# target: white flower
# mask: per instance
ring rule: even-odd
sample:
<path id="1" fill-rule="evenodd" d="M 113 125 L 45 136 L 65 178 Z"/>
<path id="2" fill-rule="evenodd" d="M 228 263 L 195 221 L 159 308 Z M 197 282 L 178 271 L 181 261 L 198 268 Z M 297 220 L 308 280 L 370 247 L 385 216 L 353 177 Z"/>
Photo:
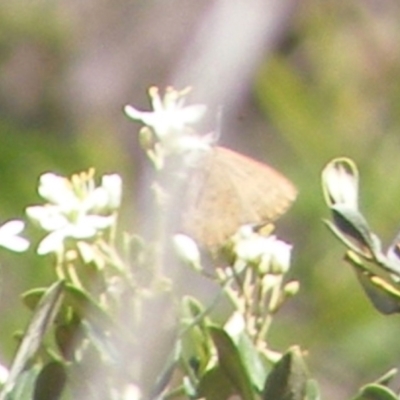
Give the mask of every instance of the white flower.
<path id="1" fill-rule="evenodd" d="M 195 270 L 199 271 L 202 269 L 201 264 L 200 256 L 200 252 L 197 245 L 194 240 L 187 236 L 183 234 L 176 234 L 173 238 L 174 247 L 179 257 L 185 262 L 192 266 Z"/>
<path id="2" fill-rule="evenodd" d="M 271 237 L 274 243 L 273 244 L 271 258 L 271 268 L 272 272 L 276 273 L 280 273 L 284 274 L 289 270 L 290 266 L 291 257 L 292 245 L 280 240 L 276 239 L 275 237 Z"/>
<path id="3" fill-rule="evenodd" d="M 358 172 L 356 166 L 350 159 L 344 158 L 337 158 L 330 162 L 324 169 L 322 173 L 322 180 L 325 199 L 328 205 L 331 206 L 338 204 L 349 206 L 351 208 L 358 209 Z"/>
<path id="4" fill-rule="evenodd" d="M 270 254 L 266 250 L 270 243 L 267 236 L 265 237 L 256 233 L 251 225 L 245 225 L 241 227 L 233 237 L 234 246 L 233 250 L 237 258 L 248 263 L 257 263 L 263 255 Z"/>
<path id="5" fill-rule="evenodd" d="M 6 382 L 9 376 L 9 371 L 6 367 L 1 364 L 0 365 L 0 385 L 4 385 Z"/>
<path id="6" fill-rule="evenodd" d="M 122 181 L 121 177 L 117 174 L 113 174 L 111 175 L 104 175 L 102 178 L 102 186 L 103 190 L 107 193 L 107 205 L 110 209 L 114 210 L 119 208 L 121 203 L 122 193 Z"/>
<path id="7" fill-rule="evenodd" d="M 118 175 L 107 175 L 103 177 L 101 186 L 96 187 L 93 177 L 93 171 L 73 176 L 70 180 L 52 173 L 43 174 L 39 181 L 39 193 L 48 203 L 44 205 L 31 206 L 26 209 L 27 215 L 33 220 L 38 223 L 40 227 L 50 233 L 39 243 L 38 254 L 45 254 L 62 250 L 66 238 L 85 239 L 93 237 L 101 231 L 111 226 L 115 222 L 115 217 L 111 212 L 120 205 L 122 181 Z"/>
<path id="8" fill-rule="evenodd" d="M 153 129 L 159 141 L 167 140 L 171 136 L 183 134 L 188 125 L 198 122 L 204 114 L 206 110 L 206 105 L 200 105 L 184 106 L 185 97 L 191 88 L 187 88 L 181 91 L 177 91 L 171 87 L 167 88 L 163 100 L 160 96 L 158 88 L 152 86 L 149 90 L 149 95 L 151 100 L 153 111 L 147 112 L 140 111 L 129 105 L 125 106 L 124 110 L 127 116 L 134 120 L 140 121 Z"/>
<path id="9" fill-rule="evenodd" d="M 128 384 L 124 389 L 122 400 L 140 400 L 142 396 L 141 397 L 141 393 L 139 387 L 133 384 Z"/>
<path id="10" fill-rule="evenodd" d="M 29 246 L 29 241 L 22 237 L 18 236 L 23 230 L 25 225 L 23 221 L 17 220 L 13 220 L 7 222 L 0 227 L 0 245 L 13 251 L 18 252 L 22 252 L 26 250 Z"/>
<path id="11" fill-rule="evenodd" d="M 239 261 L 247 264 L 256 265 L 259 269 L 261 273 L 273 273 L 282 274 L 287 272 L 290 266 L 290 259 L 292 246 L 278 239 L 274 236 L 264 236 L 254 231 L 251 225 L 243 225 L 232 238 L 233 246 L 233 251 Z"/>
<path id="12" fill-rule="evenodd" d="M 235 311 L 230 317 L 224 326 L 224 330 L 228 333 L 230 337 L 236 339 L 234 340 L 238 340 L 241 335 L 242 335 L 246 328 L 246 324 L 244 319 L 243 314 L 238 311 Z"/>

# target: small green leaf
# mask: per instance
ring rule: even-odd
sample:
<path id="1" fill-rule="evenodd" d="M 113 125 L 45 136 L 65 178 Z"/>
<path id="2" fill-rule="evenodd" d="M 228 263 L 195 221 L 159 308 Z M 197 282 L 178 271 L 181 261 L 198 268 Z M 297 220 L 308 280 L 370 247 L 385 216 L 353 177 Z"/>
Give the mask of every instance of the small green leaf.
<path id="1" fill-rule="evenodd" d="M 236 389 L 238 394 L 242 397 L 243 400 L 253 400 L 254 396 L 251 382 L 237 348 L 232 340 L 224 330 L 218 327 L 214 326 L 209 328 L 215 345 L 217 349 L 219 364 L 223 372 L 230 381 L 232 386 Z"/>
<path id="2" fill-rule="evenodd" d="M 189 296 L 185 296 L 182 302 L 182 311 L 183 317 L 181 318 L 183 326 L 180 333 L 182 346 L 182 355 L 183 359 L 191 368 L 197 377 L 201 376 L 207 368 L 210 368 L 209 362 L 215 349 L 208 327 L 211 322 L 208 316 L 209 309 L 207 309 L 196 299 Z M 194 360 L 197 366 L 193 367 L 193 362 Z"/>
<path id="3" fill-rule="evenodd" d="M 94 323 L 99 324 L 105 324 L 109 326 L 112 324 L 111 318 L 100 304 L 97 303 L 95 299 L 93 299 L 91 295 L 83 290 L 69 283 L 67 283 L 65 287 L 65 304 L 71 306 L 75 313 L 82 319 L 87 319 Z"/>
<path id="4" fill-rule="evenodd" d="M 46 292 L 46 288 L 35 288 L 23 293 L 21 296 L 23 304 L 25 305 L 32 311 L 34 310 L 45 292 Z"/>
<path id="5" fill-rule="evenodd" d="M 19 374 L 11 391 L 4 398 L 8 400 L 32 400 L 33 398 L 34 388 L 37 377 L 39 375 L 41 367 L 40 365 L 34 365 L 30 368 L 25 370 Z"/>
<path id="6" fill-rule="evenodd" d="M 368 384 L 360 389 L 360 392 L 351 400 L 398 400 L 398 396 L 392 391 L 388 388 L 384 386 L 377 384 Z"/>
<path id="7" fill-rule="evenodd" d="M 184 296 L 182 303 L 182 312 L 185 324 L 189 326 L 195 323 L 200 323 L 204 326 L 204 319 L 206 319 L 206 310 L 202 304 L 196 299 L 190 296 Z"/>
<path id="8" fill-rule="evenodd" d="M 303 400 L 305 399 L 310 388 L 309 387 L 308 373 L 299 347 L 295 346 L 288 350 L 282 357 L 280 361 L 276 364 L 267 378 L 264 389 L 262 399 L 267 400 Z"/>
<path id="9" fill-rule="evenodd" d="M 18 349 L 13 361 L 8 378 L 0 394 L 0 399 L 4 400 L 15 384 L 19 376 L 26 366 L 27 361 L 36 353 L 40 346 L 45 335 L 52 324 L 60 307 L 62 297 L 64 290 L 64 281 L 58 281 L 48 288 L 40 300 L 37 306 Z"/>
<path id="10" fill-rule="evenodd" d="M 64 388 L 66 381 L 66 373 L 64 365 L 58 362 L 54 361 L 47 364 L 41 371 L 37 378 L 35 386 L 33 400 L 56 400 L 60 398 Z"/>

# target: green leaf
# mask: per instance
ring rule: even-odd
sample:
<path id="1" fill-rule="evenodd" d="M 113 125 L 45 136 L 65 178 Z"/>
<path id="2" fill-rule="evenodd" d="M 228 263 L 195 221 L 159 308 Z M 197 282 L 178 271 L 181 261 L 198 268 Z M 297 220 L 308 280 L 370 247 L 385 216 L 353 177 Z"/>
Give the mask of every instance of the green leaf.
<path id="1" fill-rule="evenodd" d="M 60 398 L 66 383 L 66 373 L 64 365 L 58 362 L 54 361 L 47 364 L 41 371 L 37 378 L 35 386 L 33 400 L 56 400 Z"/>
<path id="2" fill-rule="evenodd" d="M 266 365 L 261 360 L 260 355 L 258 351 L 247 334 L 243 332 L 240 336 L 237 345 L 241 360 L 242 360 L 252 384 L 260 393 L 263 389 L 264 385 L 267 374 L 270 369 L 271 368 L 267 369 Z"/>
<path id="3" fill-rule="evenodd" d="M 41 367 L 40 365 L 34 365 L 30 368 L 25 370 L 18 375 L 18 379 L 15 382 L 15 384 L 10 392 L 3 397 L 8 400 L 32 400 L 33 398 L 34 388 L 37 377 L 40 373 Z"/>
<path id="4" fill-rule="evenodd" d="M 400 290 L 389 282 L 365 269 L 361 268 L 353 264 L 357 278 L 363 289 L 369 299 L 378 311 L 384 314 L 400 313 Z"/>
<path id="5" fill-rule="evenodd" d="M 25 292 L 21 295 L 22 301 L 24 305 L 25 305 L 32 311 L 36 308 L 39 302 L 43 295 L 46 291 L 46 288 L 36 288 Z"/>
<path id="6" fill-rule="evenodd" d="M 52 324 L 60 307 L 64 289 L 64 281 L 58 281 L 48 288 L 42 297 L 36 308 L 15 356 L 10 371 L 9 376 L 0 394 L 0 400 L 4 400 L 16 383 L 19 376 L 26 366 L 27 363 L 39 348 L 45 335 Z"/>
<path id="7" fill-rule="evenodd" d="M 237 392 L 243 400 L 253 400 L 254 398 L 253 390 L 250 379 L 248 375 L 242 359 L 238 350 L 233 341 L 225 331 L 218 327 L 214 326 L 209 328 L 212 338 L 217 350 L 219 364 L 221 369 Z"/>
<path id="8" fill-rule="evenodd" d="M 209 400 L 222 400 L 227 399 L 231 396 L 235 394 L 237 390 L 230 379 L 225 373 L 220 366 L 216 366 L 205 373 L 201 380 L 199 384 L 199 398 L 203 398 Z"/>
<path id="9" fill-rule="evenodd" d="M 342 234 L 339 238 L 349 247 L 364 257 L 370 259 L 374 258 L 381 261 L 384 258 L 380 241 L 378 237 L 371 231 L 365 218 L 360 212 L 347 206 L 338 204 L 331 207 L 335 224 Z M 338 232 L 333 232 L 337 235 L 338 235 Z"/>
<path id="10" fill-rule="evenodd" d="M 192 384 L 196 386 L 204 373 L 214 365 L 215 361 L 215 347 L 209 329 L 211 321 L 208 315 L 212 306 L 206 308 L 196 299 L 189 296 L 185 296 L 182 302 L 182 312 L 183 316 L 181 320 L 184 327 L 180 333 L 182 349 L 182 356 L 181 360 L 187 372 L 191 377 Z"/>
<path id="11" fill-rule="evenodd" d="M 306 395 L 305 400 L 320 400 L 321 396 L 320 398 L 319 387 L 317 381 L 313 379 L 309 379 L 307 382 L 306 391 Z"/>
<path id="12" fill-rule="evenodd" d="M 398 400 L 398 396 L 392 391 L 388 388 L 384 386 L 377 384 L 368 384 L 360 389 L 360 392 L 351 400 Z"/>
<path id="13" fill-rule="evenodd" d="M 182 303 L 182 307 L 183 321 L 185 325 L 190 327 L 195 324 L 197 325 L 200 324 L 204 328 L 209 321 L 209 319 L 206 314 L 206 310 L 204 306 L 196 299 L 190 296 L 184 296 Z"/>
<path id="14" fill-rule="evenodd" d="M 67 283 L 65 287 L 65 304 L 71 306 L 74 311 L 82 320 L 87 319 L 96 324 L 105 325 L 112 325 L 112 320 L 104 308 L 93 299 L 91 295 L 83 290 L 69 283 Z"/>
<path id="15" fill-rule="evenodd" d="M 267 378 L 264 389 L 262 399 L 267 400 L 303 400 L 308 398 L 306 394 L 310 391 L 309 384 L 308 373 L 299 346 L 294 346 L 287 351 L 282 357 L 280 361 L 276 364 Z M 314 391 L 312 391 L 312 395 L 314 395 Z"/>

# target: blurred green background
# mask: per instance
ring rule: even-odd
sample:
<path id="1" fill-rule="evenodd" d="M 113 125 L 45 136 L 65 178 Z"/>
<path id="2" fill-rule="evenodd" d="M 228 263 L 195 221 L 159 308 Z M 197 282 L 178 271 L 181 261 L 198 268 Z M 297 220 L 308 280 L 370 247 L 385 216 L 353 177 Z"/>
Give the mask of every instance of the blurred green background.
<path id="1" fill-rule="evenodd" d="M 325 164 L 335 156 L 349 156 L 357 163 L 361 174 L 361 207 L 372 227 L 388 246 L 400 225 L 400 167 L 399 163 L 400 135 L 400 4 L 390 0 L 348 1 L 281 1 L 286 7 L 277 9 L 278 2 L 265 0 L 265 10 L 275 22 L 256 51 L 251 71 L 236 77 L 245 89 L 237 92 L 235 105 L 227 106 L 223 113 L 222 142 L 237 150 L 268 162 L 288 176 L 299 187 L 299 197 L 295 206 L 278 227 L 278 235 L 294 244 L 292 275 L 301 282 L 301 292 L 281 314 L 272 332 L 272 346 L 282 349 L 296 342 L 309 351 L 308 361 L 312 374 L 321 382 L 323 398 L 344 398 L 400 362 L 399 316 L 381 316 L 368 302 L 349 267 L 342 261 L 343 249 L 320 221 L 329 215 L 323 203 L 320 185 L 320 173 Z M 197 84 L 176 78 L 175 71 L 200 21 L 207 26 L 207 14 L 218 1 L 193 2 L 181 0 L 147 1 L 41 1 L 16 0 L 0 3 L 0 213 L 2 222 L 15 217 L 23 218 L 25 207 L 40 201 L 36 193 L 37 180 L 41 173 L 51 171 L 67 175 L 94 166 L 98 172 L 119 172 L 126 186 L 124 197 L 127 229 L 135 231 L 135 200 L 141 196 L 140 187 L 145 175 L 136 138 L 137 126 L 125 118 L 121 108 L 128 103 L 148 109 L 147 88 L 152 84 L 162 87 L 174 83 Z M 53 278 L 50 258 L 35 257 L 33 245 L 28 254 L 16 255 L 0 250 L 0 361 L 7 363 L 16 347 L 11 334 L 25 325 L 28 315 L 19 300 L 19 293 L 34 286 L 47 285 Z M 227 35 L 226 48 L 235 53 L 235 40 Z M 36 244 L 41 235 L 29 228 L 27 234 Z M 211 58 L 204 67 L 213 70 L 216 60 Z M 201 101 L 208 104 L 208 97 L 203 95 Z"/>

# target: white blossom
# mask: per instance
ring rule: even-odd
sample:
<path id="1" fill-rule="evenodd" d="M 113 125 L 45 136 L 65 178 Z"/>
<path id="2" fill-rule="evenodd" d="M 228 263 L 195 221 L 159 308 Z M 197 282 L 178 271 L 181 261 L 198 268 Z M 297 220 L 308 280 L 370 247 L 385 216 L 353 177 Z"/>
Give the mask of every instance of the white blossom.
<path id="1" fill-rule="evenodd" d="M 291 251 L 292 246 L 276 238 L 276 236 L 264 236 L 254 231 L 251 225 L 243 225 L 232 238 L 233 246 L 233 251 L 237 259 L 238 260 L 247 264 L 256 265 L 262 273 L 276 273 L 281 274 L 287 272 L 290 266 Z"/>
<path id="2" fill-rule="evenodd" d="M 178 255 L 183 261 L 187 263 L 191 266 L 196 270 L 201 270 L 200 252 L 197 245 L 193 239 L 183 234 L 176 234 L 173 238 L 174 247 Z"/>
<path id="3" fill-rule="evenodd" d="M 24 222 L 19 220 L 12 220 L 3 224 L 0 228 L 0 246 L 4 247 L 10 250 L 17 252 L 22 252 L 26 250 L 29 246 L 29 241 L 25 238 L 18 236 L 23 230 L 25 226 Z"/>
<path id="4" fill-rule="evenodd" d="M 5 384 L 9 376 L 9 371 L 4 365 L 0 364 L 0 384 L 3 385 Z"/>
<path id="5" fill-rule="evenodd" d="M 150 87 L 149 92 L 153 110 L 148 112 L 140 111 L 129 105 L 125 106 L 124 110 L 127 116 L 134 120 L 140 121 L 153 129 L 158 139 L 162 142 L 172 135 L 182 134 L 187 126 L 199 121 L 206 111 L 206 105 L 199 105 L 184 106 L 185 98 L 190 89 L 188 88 L 181 91 L 177 91 L 171 87 L 167 88 L 163 99 L 161 97 L 157 87 Z"/>
<path id="6" fill-rule="evenodd" d="M 85 239 L 93 237 L 101 231 L 111 226 L 115 220 L 115 216 L 110 212 L 114 210 L 120 205 L 122 181 L 117 174 L 103 176 L 101 186 L 96 187 L 92 171 L 75 175 L 70 179 L 51 173 L 43 174 L 40 178 L 38 192 L 48 202 L 43 205 L 30 206 L 26 210 L 27 215 L 49 234 L 39 243 L 38 254 L 45 254 L 62 250 L 66 238 Z"/>

